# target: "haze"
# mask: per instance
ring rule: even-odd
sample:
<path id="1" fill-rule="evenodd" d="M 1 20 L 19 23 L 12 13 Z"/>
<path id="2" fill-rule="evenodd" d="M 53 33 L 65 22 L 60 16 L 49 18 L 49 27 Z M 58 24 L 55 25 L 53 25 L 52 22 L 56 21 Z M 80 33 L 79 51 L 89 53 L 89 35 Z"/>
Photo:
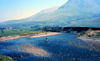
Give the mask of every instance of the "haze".
<path id="1" fill-rule="evenodd" d="M 67 2 L 67 0 L 0 0 L 0 22 L 3 22 L 9 20 L 16 20 L 28 17 L 33 15 L 44 9 L 56 6 L 60 6 Z"/>

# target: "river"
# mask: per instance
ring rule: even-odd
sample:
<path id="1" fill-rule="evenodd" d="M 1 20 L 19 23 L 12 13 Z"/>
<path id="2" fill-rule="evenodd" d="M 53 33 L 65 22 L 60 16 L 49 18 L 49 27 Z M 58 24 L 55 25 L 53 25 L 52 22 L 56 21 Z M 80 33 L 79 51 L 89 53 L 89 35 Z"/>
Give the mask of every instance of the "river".
<path id="1" fill-rule="evenodd" d="M 12 40 L 6 41 L 0 43 L 0 54 L 4 55 L 9 56 L 12 58 L 17 60 L 18 61 L 100 61 L 100 51 L 92 50 L 90 49 L 93 48 L 87 45 L 89 44 L 85 42 L 76 38 L 77 34 L 71 33 L 61 33 L 63 34 L 54 35 L 45 37 L 31 38 L 20 38 Z"/>

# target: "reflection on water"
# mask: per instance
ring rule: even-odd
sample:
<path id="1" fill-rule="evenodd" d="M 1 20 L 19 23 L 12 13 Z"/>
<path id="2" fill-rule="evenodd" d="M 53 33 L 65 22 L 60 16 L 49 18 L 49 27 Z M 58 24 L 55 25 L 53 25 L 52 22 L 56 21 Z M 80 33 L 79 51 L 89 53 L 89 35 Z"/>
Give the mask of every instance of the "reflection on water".
<path id="1" fill-rule="evenodd" d="M 7 41 L 0 43 L 0 54 L 6 55 L 16 59 L 16 60 L 21 61 L 21 60 L 24 61 L 82 61 L 86 60 L 84 61 L 89 61 L 93 60 L 98 61 L 100 60 L 100 52 L 99 52 L 100 50 L 95 47 L 97 46 L 91 46 L 92 43 L 89 44 L 84 42 L 80 40 L 75 38 L 76 36 L 76 34 L 70 33 L 64 33 L 62 34 L 49 36 L 47 37 L 48 41 L 46 41 L 46 37 L 32 38 L 21 38 L 9 41 Z"/>

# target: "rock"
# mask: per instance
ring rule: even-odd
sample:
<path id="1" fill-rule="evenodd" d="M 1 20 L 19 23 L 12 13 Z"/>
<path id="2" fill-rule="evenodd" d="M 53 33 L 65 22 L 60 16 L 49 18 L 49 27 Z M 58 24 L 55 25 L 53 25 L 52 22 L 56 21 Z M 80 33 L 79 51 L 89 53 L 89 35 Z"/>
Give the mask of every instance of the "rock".
<path id="1" fill-rule="evenodd" d="M 22 54 L 20 57 L 23 58 Z"/>
<path id="2" fill-rule="evenodd" d="M 44 58 L 43 61 L 45 60 Z"/>
<path id="3" fill-rule="evenodd" d="M 12 59 L 13 58 L 7 57 L 8 59 Z"/>
<path id="4" fill-rule="evenodd" d="M 73 58 L 71 59 L 75 60 L 75 58 Z"/>

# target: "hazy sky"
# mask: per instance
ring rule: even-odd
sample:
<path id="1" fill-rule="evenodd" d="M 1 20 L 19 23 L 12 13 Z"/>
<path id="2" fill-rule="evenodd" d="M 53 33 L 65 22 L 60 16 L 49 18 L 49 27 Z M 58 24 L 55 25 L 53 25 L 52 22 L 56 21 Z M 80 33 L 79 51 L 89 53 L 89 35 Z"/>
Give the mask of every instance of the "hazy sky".
<path id="1" fill-rule="evenodd" d="M 13 20 L 25 18 L 33 15 L 44 9 L 56 6 L 60 6 L 66 3 L 68 1 L 66 0 L 0 0 L 0 22 L 6 21 L 9 20 Z"/>

